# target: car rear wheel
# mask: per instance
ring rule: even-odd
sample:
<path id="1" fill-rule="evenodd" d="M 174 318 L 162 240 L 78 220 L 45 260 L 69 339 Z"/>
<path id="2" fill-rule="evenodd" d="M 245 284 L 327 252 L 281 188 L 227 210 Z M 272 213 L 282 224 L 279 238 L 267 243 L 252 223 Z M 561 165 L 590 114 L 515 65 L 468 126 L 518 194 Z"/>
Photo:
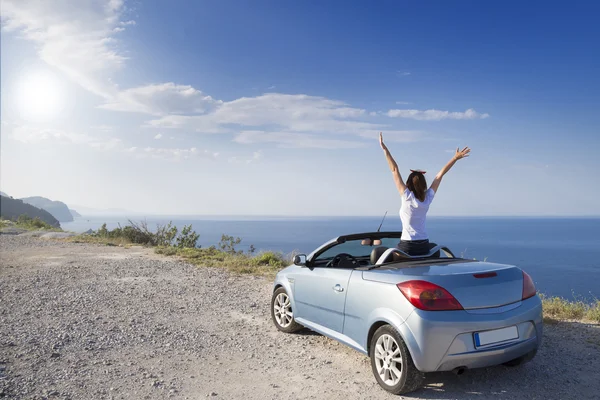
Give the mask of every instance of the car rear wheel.
<path id="1" fill-rule="evenodd" d="M 291 333 L 304 328 L 294 320 L 294 317 L 290 299 L 286 291 L 283 287 L 279 287 L 273 294 L 271 302 L 271 311 L 272 319 L 278 330 L 288 333 Z"/>
<path id="2" fill-rule="evenodd" d="M 417 389 L 421 386 L 424 376 L 415 366 L 411 356 L 405 344 L 397 330 L 389 325 L 384 325 L 375 332 L 371 340 L 370 351 L 370 356 L 373 373 L 379 385 L 387 391 L 396 394 L 403 394 L 411 392 Z"/>

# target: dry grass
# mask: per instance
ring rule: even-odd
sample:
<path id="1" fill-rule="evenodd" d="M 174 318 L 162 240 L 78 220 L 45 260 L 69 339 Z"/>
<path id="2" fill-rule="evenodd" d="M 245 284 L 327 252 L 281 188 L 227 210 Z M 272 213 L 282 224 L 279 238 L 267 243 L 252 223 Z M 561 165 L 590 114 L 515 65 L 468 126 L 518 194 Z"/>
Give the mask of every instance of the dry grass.
<path id="1" fill-rule="evenodd" d="M 90 235 L 79 235 L 60 240 L 75 243 L 82 243 L 99 244 L 103 245 L 112 246 L 129 247 L 133 245 L 131 241 L 126 238 L 122 237 L 113 238 L 92 236 Z"/>
<path id="2" fill-rule="evenodd" d="M 600 323 L 600 300 L 596 300 L 591 305 L 582 301 L 572 301 L 557 297 L 550 297 L 540 294 L 542 300 L 544 317 L 545 322 L 555 322 L 561 320 L 568 320 L 587 321 L 596 323 Z"/>
<path id="3" fill-rule="evenodd" d="M 289 264 L 283 255 L 275 252 L 267 252 L 261 253 L 255 256 L 239 253 L 232 254 L 213 248 L 190 248 L 162 247 L 158 247 L 154 250 L 159 254 L 170 256 L 176 256 L 188 262 L 198 266 L 215 267 L 223 268 L 231 272 L 241 274 L 249 274 L 261 276 L 274 277 L 278 271 Z"/>

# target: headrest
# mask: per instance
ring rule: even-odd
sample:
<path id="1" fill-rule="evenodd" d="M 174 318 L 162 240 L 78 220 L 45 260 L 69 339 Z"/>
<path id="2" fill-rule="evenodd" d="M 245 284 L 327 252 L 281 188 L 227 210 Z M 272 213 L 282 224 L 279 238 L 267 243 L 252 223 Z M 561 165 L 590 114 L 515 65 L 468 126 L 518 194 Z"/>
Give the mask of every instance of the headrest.
<path id="1" fill-rule="evenodd" d="M 375 265 L 377 262 L 377 261 L 381 256 L 381 255 L 389 248 L 381 246 L 383 247 L 377 247 L 372 250 L 370 257 L 370 263 L 371 265 Z"/>
<path id="2" fill-rule="evenodd" d="M 377 246 L 381 245 L 381 241 L 380 239 L 376 239 L 372 240 L 369 238 L 365 239 L 364 238 L 361 242 L 361 245 L 372 246 Z"/>

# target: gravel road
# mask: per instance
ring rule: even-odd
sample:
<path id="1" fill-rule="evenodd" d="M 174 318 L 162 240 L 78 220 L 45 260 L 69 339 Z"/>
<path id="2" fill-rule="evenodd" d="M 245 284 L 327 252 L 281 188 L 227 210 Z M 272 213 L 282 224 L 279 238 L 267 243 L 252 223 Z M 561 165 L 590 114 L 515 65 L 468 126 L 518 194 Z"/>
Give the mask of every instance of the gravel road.
<path id="1" fill-rule="evenodd" d="M 195 267 L 171 258 L 156 255 L 149 249 L 78 244 L 0 234 L 0 398 L 47 399 L 148 399 L 165 398 L 188 399 L 400 399 L 380 389 L 372 375 L 368 358 L 345 346 L 307 330 L 291 335 L 278 332 L 271 321 L 269 311 L 271 282 L 263 278 L 231 275 L 219 269 Z M 544 342 L 536 358 L 530 363 L 518 368 L 498 367 L 468 371 L 460 377 L 450 373 L 429 374 L 424 388 L 402 398 L 424 399 L 598 399 L 600 395 L 600 327 L 564 323 L 546 326 Z"/>

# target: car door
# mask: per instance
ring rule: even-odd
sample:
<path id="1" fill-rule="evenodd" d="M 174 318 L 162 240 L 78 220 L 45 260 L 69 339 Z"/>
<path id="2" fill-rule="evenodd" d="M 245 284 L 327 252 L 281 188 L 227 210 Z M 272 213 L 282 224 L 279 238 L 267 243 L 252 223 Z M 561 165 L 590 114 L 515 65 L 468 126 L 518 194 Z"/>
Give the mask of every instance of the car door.
<path id="1" fill-rule="evenodd" d="M 344 321 L 344 309 L 349 280 L 354 269 L 342 268 L 316 267 L 312 269 L 308 268 L 302 268 L 294 278 L 295 317 L 303 319 L 322 326 L 340 333 L 342 332 Z"/>

